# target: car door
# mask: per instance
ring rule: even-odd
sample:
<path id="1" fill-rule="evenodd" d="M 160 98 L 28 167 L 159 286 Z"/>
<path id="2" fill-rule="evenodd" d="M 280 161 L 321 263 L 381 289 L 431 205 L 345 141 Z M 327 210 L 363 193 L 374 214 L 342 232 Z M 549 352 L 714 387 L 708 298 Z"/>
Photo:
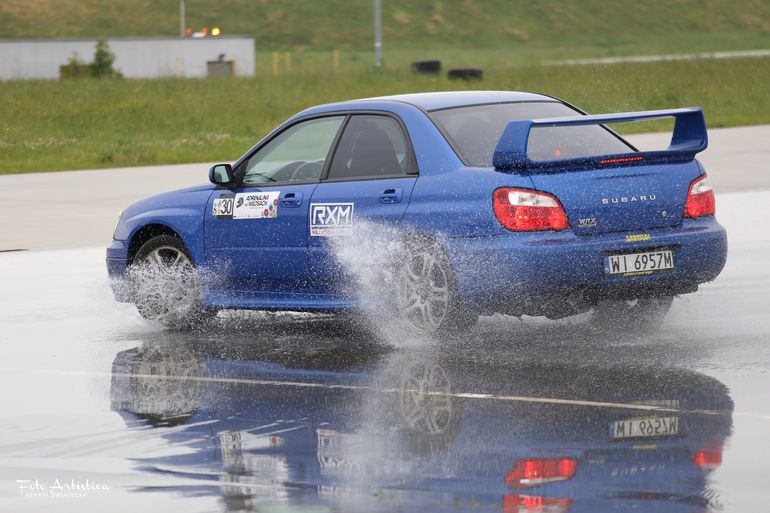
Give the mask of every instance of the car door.
<path id="1" fill-rule="evenodd" d="M 372 114 L 355 114 L 350 117 L 341 136 L 332 160 L 324 177 L 313 193 L 309 207 L 309 235 L 308 249 L 311 284 L 318 292 L 337 292 L 346 274 L 335 257 L 335 238 L 346 237 L 354 244 L 360 238 L 374 235 L 378 226 L 389 227 L 397 226 L 404 216 L 417 176 L 416 160 L 404 126 L 399 120 L 388 115 Z"/>
<path id="2" fill-rule="evenodd" d="M 205 230 L 205 248 L 208 267 L 217 271 L 217 282 L 211 287 L 231 291 L 238 288 L 245 291 L 296 292 L 307 285 L 307 245 L 309 204 L 334 141 L 346 117 L 339 115 L 301 121 L 287 128 L 259 148 L 239 165 L 236 174 L 238 186 L 232 189 L 218 190 L 211 196 L 206 213 Z"/>

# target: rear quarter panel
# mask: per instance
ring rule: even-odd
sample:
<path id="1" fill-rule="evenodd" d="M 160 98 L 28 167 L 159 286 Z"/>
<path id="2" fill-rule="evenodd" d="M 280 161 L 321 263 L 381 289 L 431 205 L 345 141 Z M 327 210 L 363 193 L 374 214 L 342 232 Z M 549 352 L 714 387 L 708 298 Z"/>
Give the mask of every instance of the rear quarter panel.
<path id="1" fill-rule="evenodd" d="M 414 188 L 410 204 L 405 215 L 405 225 L 412 230 L 453 238 L 458 237 L 485 237 L 509 234 L 497 221 L 492 208 L 492 196 L 495 189 L 505 186 L 533 189 L 533 182 L 528 176 L 518 175 L 482 168 L 468 168 L 460 167 L 452 172 L 436 174 L 421 174 Z"/>

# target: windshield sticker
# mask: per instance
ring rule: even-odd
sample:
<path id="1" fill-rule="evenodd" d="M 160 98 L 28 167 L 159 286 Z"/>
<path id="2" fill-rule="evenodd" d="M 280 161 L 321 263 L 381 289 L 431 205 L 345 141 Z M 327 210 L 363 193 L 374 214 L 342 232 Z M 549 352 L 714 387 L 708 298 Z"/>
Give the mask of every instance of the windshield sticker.
<path id="1" fill-rule="evenodd" d="M 354 207 L 354 203 L 311 203 L 310 208 L 310 236 L 345 236 L 352 234 Z"/>
<path id="2" fill-rule="evenodd" d="M 233 211 L 233 219 L 265 219 L 277 217 L 278 211 L 278 202 L 280 191 L 274 191 L 270 192 L 259 192 L 239 193 L 235 195 L 235 199 Z"/>

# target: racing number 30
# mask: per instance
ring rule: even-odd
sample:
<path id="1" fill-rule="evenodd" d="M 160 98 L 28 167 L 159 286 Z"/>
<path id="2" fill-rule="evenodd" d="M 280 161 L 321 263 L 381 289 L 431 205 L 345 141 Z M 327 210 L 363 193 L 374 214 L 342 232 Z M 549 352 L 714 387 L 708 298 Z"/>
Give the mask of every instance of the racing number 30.
<path id="1" fill-rule="evenodd" d="M 233 214 L 234 200 L 233 198 L 219 198 L 214 200 L 212 210 L 213 215 L 218 216 L 228 216 Z"/>

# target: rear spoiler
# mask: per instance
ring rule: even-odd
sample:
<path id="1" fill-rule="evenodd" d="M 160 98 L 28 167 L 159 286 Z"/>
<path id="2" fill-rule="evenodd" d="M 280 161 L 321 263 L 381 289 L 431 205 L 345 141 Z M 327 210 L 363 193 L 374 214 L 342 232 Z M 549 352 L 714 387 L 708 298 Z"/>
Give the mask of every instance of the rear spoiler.
<path id="1" fill-rule="evenodd" d="M 544 172 L 601 167 L 608 165 L 639 165 L 655 163 L 687 162 L 693 160 L 696 154 L 706 149 L 708 145 L 705 121 L 701 108 L 694 107 L 677 109 L 576 116 L 567 117 L 512 121 L 505 128 L 496 146 L 493 156 L 493 166 L 498 169 Z M 671 142 L 668 148 L 661 151 L 635 152 L 547 161 L 532 161 L 528 155 L 528 145 L 532 127 L 551 127 L 574 126 L 602 124 L 659 119 L 674 116 L 675 122 Z"/>

